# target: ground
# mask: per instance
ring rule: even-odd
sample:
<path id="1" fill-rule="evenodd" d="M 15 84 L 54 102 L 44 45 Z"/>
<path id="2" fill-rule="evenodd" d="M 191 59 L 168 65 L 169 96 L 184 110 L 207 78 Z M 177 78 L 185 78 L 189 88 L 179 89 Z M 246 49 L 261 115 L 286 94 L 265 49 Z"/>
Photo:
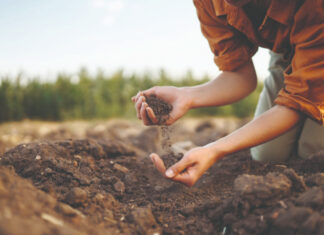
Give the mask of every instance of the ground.
<path id="1" fill-rule="evenodd" d="M 218 162 L 191 188 L 164 179 L 154 168 L 148 157 L 151 152 L 165 153 L 165 134 L 157 127 L 143 127 L 139 122 L 112 120 L 107 122 L 76 122 L 58 123 L 26 122 L 1 125 L 0 150 L 0 234 L 170 234 L 324 234 L 324 153 L 316 153 L 307 160 L 293 158 L 285 163 L 261 163 L 252 161 L 248 150 L 227 156 Z M 167 142 L 175 153 L 184 152 L 191 147 L 205 144 L 227 134 L 244 123 L 244 121 L 232 119 L 191 120 L 187 119 L 170 128 L 170 138 Z"/>

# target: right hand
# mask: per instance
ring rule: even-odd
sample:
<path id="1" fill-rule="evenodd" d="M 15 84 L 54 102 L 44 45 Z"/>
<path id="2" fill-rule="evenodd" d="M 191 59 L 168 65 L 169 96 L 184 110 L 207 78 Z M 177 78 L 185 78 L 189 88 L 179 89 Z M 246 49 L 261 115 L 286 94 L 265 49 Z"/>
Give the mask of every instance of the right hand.
<path id="1" fill-rule="evenodd" d="M 147 90 L 138 92 L 138 94 L 132 98 L 133 103 L 135 103 L 135 107 L 137 114 L 138 118 L 143 121 L 144 125 L 155 125 L 159 124 L 157 119 L 152 109 L 148 105 L 145 100 L 145 96 L 147 97 L 151 95 L 155 95 L 155 96 L 172 105 L 173 107 L 168 119 L 166 120 L 164 124 L 169 125 L 173 124 L 177 120 L 183 116 L 190 108 L 191 104 L 191 100 L 189 95 L 185 88 L 179 88 L 171 86 L 162 86 L 158 87 L 154 87 Z"/>

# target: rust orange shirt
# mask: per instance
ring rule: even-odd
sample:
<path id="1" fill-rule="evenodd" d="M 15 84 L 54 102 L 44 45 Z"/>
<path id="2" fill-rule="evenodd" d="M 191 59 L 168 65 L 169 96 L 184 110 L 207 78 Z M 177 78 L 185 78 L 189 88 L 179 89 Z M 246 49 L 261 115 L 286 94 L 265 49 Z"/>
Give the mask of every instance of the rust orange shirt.
<path id="1" fill-rule="evenodd" d="M 215 62 L 221 71 L 233 71 L 248 61 L 256 52 L 259 46 L 268 48 L 275 52 L 284 54 L 290 64 L 284 73 L 285 86 L 279 93 L 274 103 L 286 106 L 304 113 L 324 126 L 324 0 L 258 0 L 257 10 L 250 10 L 228 4 L 225 0 L 194 0 L 201 26 L 202 32 L 207 39 L 211 49 L 215 56 Z M 264 11 L 265 12 L 260 19 L 260 14 Z"/>

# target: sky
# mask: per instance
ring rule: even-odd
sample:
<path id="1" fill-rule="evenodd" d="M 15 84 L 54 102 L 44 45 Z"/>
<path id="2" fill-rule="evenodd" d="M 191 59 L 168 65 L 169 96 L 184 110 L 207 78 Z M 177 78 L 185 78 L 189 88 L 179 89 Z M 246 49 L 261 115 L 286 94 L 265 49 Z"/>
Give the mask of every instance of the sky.
<path id="1" fill-rule="evenodd" d="M 216 76 L 219 72 L 213 61 L 213 56 L 206 40 L 201 33 L 199 23 L 192 0 L 89 0 L 0 0 L 0 76 L 7 75 L 15 75 L 21 72 L 25 74 L 34 76 L 39 75 L 45 79 L 55 76 L 58 72 L 75 73 L 83 66 L 94 72 L 99 68 L 109 73 L 121 69 L 131 73 L 136 72 L 153 71 L 163 68 L 171 75 L 178 76 L 185 74 L 188 69 L 192 70 L 195 75 L 200 77 L 206 74 Z M 259 50 L 253 58 L 259 77 L 264 78 L 267 74 L 267 68 L 269 57 L 268 52 L 264 49 Z"/>

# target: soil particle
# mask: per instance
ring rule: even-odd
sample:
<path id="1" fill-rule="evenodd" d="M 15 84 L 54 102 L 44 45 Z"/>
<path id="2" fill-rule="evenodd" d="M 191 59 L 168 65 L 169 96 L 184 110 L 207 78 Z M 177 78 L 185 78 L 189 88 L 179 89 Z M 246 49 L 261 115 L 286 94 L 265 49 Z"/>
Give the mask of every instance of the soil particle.
<path id="1" fill-rule="evenodd" d="M 85 218 L 85 217 L 80 211 L 75 209 L 68 205 L 63 203 L 59 203 L 56 208 L 56 210 L 60 213 L 64 214 L 65 216 L 72 217 L 76 217 Z"/>
<path id="2" fill-rule="evenodd" d="M 120 180 L 118 179 L 116 183 L 115 182 L 113 186 L 116 192 L 123 193 L 125 192 L 125 187 L 124 183 Z"/>
<path id="3" fill-rule="evenodd" d="M 149 235 L 156 234 L 154 235 L 161 234 L 162 234 L 162 231 L 160 227 L 157 223 L 154 217 L 150 208 L 136 208 L 132 213 L 132 219 L 136 222 L 137 226 L 137 229 L 140 234 L 145 234 Z"/>
<path id="4" fill-rule="evenodd" d="M 84 203 L 87 199 L 88 198 L 87 193 L 86 191 L 80 188 L 76 187 L 69 192 L 67 194 L 65 199 L 68 204 L 73 205 L 79 205 Z"/>
<path id="5" fill-rule="evenodd" d="M 114 163 L 114 168 L 124 173 L 127 173 L 129 170 L 125 167 L 117 163 L 115 165 Z"/>

